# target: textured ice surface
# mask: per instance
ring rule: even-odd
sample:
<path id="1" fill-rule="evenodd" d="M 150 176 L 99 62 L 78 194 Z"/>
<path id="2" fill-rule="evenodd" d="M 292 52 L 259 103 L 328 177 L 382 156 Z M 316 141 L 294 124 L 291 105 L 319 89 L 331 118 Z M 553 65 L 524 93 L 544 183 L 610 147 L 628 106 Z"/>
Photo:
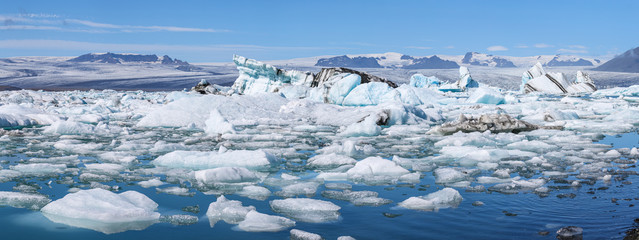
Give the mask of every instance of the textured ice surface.
<path id="1" fill-rule="evenodd" d="M 443 189 L 425 196 L 411 197 L 397 204 L 402 207 L 410 209 L 426 211 L 430 211 L 437 210 L 443 208 L 455 207 L 459 205 L 463 198 L 456 189 L 450 188 L 445 188 Z"/>
<path id="2" fill-rule="evenodd" d="M 130 230 L 138 230 L 143 229 L 149 226 L 159 219 L 160 214 L 155 211 L 159 205 L 144 195 L 134 191 L 129 191 L 118 194 L 102 189 L 92 189 L 88 190 L 82 190 L 75 193 L 71 193 L 62 198 L 48 204 L 41 209 L 47 218 L 55 222 L 61 223 L 77 227 L 86 228 L 109 234 Z"/>
<path id="3" fill-rule="evenodd" d="M 330 202 L 321 200 L 306 198 L 287 198 L 289 199 L 276 200 L 270 201 L 271 208 L 276 212 L 280 213 L 297 220 L 305 222 L 310 222 L 315 223 L 333 221 L 338 219 L 340 215 L 338 211 L 342 208 Z"/>
<path id="4" fill-rule="evenodd" d="M 0 191 L 0 206 L 9 206 L 17 208 L 26 208 L 34 210 L 38 210 L 47 204 L 51 201 L 48 197 L 38 194 L 26 193 L 16 192 Z"/>

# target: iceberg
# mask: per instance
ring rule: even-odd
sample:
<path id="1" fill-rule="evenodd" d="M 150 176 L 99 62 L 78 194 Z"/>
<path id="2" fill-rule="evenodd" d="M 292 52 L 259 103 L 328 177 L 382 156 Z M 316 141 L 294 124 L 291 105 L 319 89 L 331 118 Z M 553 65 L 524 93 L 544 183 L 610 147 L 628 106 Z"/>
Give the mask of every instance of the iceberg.
<path id="1" fill-rule="evenodd" d="M 473 80 L 470 74 L 470 72 L 468 68 L 463 66 L 459 68 L 460 77 L 458 81 L 454 83 L 445 84 L 441 86 L 440 86 L 439 90 L 445 92 L 462 92 L 466 91 L 470 88 L 475 88 L 479 87 L 479 85 L 477 81 Z"/>
<path id="2" fill-rule="evenodd" d="M 232 88 L 235 92 L 243 94 L 248 94 L 264 92 L 277 92 L 277 90 L 286 84 L 297 85 L 302 85 L 310 87 L 314 77 L 313 73 L 293 70 L 286 71 L 264 63 L 251 59 L 236 55 L 234 55 L 233 60 L 236 65 L 239 72 L 239 75 Z"/>
<path id="3" fill-rule="evenodd" d="M 441 83 L 441 82 L 438 78 L 434 76 L 428 77 L 422 74 L 413 74 L 410 79 L 409 86 L 417 88 L 421 88 L 438 87 Z"/>
<path id="4" fill-rule="evenodd" d="M 493 104 L 497 105 L 506 103 L 505 97 L 499 92 L 491 88 L 481 86 L 483 87 L 479 87 L 471 93 L 466 102 L 470 103 Z"/>
<path id="5" fill-rule="evenodd" d="M 519 90 L 523 93 L 540 92 L 554 94 L 583 93 L 593 92 L 597 91 L 593 80 L 586 74 L 580 71 L 577 72 L 576 80 L 573 82 L 569 82 L 563 73 L 546 72 L 539 62 L 530 69 L 522 74 L 522 82 Z"/>
<path id="6" fill-rule="evenodd" d="M 146 196 L 136 191 L 128 191 L 118 194 L 103 189 L 98 188 L 87 190 L 81 190 L 75 193 L 71 193 L 62 198 L 52 202 L 43 207 L 40 211 L 51 221 L 76 227 L 85 228 L 109 234 L 133 230 L 141 230 L 155 223 L 159 219 L 160 215 L 156 210 L 159 205 Z"/>

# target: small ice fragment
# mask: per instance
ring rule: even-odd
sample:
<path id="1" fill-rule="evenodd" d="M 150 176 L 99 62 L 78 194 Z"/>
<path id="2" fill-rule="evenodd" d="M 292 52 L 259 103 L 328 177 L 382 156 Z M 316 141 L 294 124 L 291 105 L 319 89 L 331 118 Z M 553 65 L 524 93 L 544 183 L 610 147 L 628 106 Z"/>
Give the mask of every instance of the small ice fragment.
<path id="1" fill-rule="evenodd" d="M 156 187 L 166 184 L 163 182 L 158 178 L 148 180 L 139 182 L 137 183 L 144 188 Z"/>

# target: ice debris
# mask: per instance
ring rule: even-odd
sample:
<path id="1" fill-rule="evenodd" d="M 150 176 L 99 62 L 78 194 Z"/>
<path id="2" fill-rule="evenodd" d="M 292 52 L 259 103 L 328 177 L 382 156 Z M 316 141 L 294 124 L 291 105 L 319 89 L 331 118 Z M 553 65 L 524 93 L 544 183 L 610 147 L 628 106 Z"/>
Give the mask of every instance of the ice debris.
<path id="1" fill-rule="evenodd" d="M 234 200 L 229 200 L 222 194 L 216 201 L 211 203 L 206 213 L 207 218 L 208 217 L 211 227 L 213 227 L 218 221 L 222 220 L 230 224 L 237 224 L 244 220 L 249 212 L 255 210 L 255 207 L 252 206 L 244 207 L 240 201 Z"/>
<path id="2" fill-rule="evenodd" d="M 442 134 L 451 134 L 459 131 L 466 132 L 479 132 L 490 131 L 494 133 L 505 132 L 511 132 L 516 133 L 524 131 L 530 131 L 542 128 L 553 129 L 561 129 L 561 126 L 553 127 L 541 127 L 512 117 L 506 114 L 484 114 L 476 118 L 470 117 L 462 114 L 455 121 L 447 122 L 439 126 L 432 129 L 431 132 L 438 132 Z"/>
<path id="3" fill-rule="evenodd" d="M 477 81 L 473 80 L 467 67 L 460 66 L 459 70 L 460 76 L 458 81 L 454 83 L 445 84 L 440 86 L 438 90 L 445 92 L 461 92 L 466 91 L 471 88 L 475 88 L 479 87 L 479 85 Z"/>
<path id="4" fill-rule="evenodd" d="M 204 169 L 208 169 L 220 167 L 243 167 L 251 169 L 260 169 L 267 168 L 278 161 L 276 157 L 262 150 L 256 150 L 252 151 L 248 150 L 238 150 L 234 151 L 227 151 L 222 153 L 216 152 L 182 151 L 175 151 L 161 156 L 152 161 L 153 165 L 174 168 L 184 168 L 197 170 Z"/>

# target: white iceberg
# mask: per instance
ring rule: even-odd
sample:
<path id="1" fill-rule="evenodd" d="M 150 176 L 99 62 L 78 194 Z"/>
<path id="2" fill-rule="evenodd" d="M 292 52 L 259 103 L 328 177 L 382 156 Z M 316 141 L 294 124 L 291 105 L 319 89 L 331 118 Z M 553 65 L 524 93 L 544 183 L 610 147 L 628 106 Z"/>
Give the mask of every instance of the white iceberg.
<path id="1" fill-rule="evenodd" d="M 314 75 L 308 72 L 304 72 L 293 70 L 288 71 L 276 68 L 274 66 L 240 56 L 234 54 L 233 60 L 239 71 L 239 75 L 232 87 L 232 89 L 239 93 L 246 94 L 269 92 L 275 92 L 284 85 L 286 84 L 310 86 L 314 78 Z"/>
<path id="2" fill-rule="evenodd" d="M 472 78 L 470 74 L 470 72 L 467 67 L 461 66 L 459 69 L 460 76 L 458 81 L 454 83 L 445 84 L 440 86 L 438 90 L 445 92 L 462 92 L 466 91 L 470 88 L 475 88 L 479 87 L 479 83 L 473 79 Z"/>

